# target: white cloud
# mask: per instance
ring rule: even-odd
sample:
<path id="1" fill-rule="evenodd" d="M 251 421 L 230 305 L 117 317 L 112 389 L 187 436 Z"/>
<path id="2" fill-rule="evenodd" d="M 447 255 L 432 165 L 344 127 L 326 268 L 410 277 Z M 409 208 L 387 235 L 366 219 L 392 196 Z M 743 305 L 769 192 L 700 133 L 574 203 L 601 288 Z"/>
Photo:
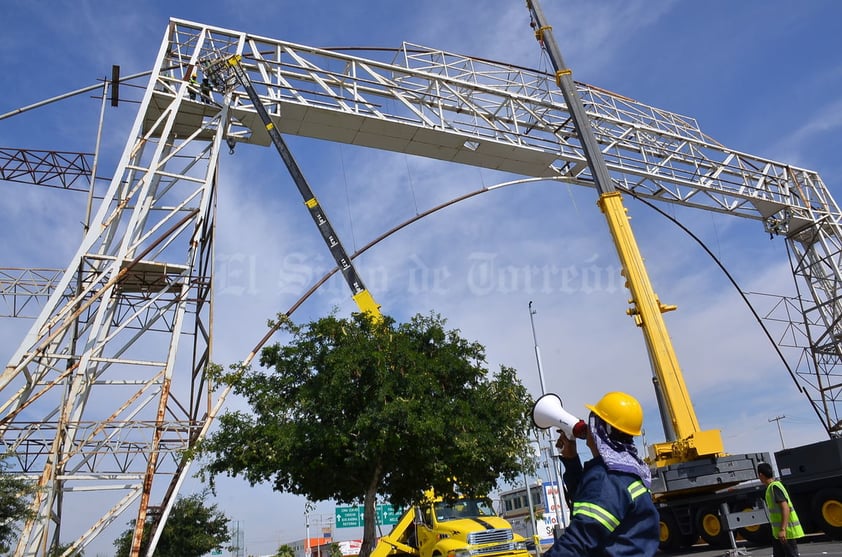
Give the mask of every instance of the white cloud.
<path id="1" fill-rule="evenodd" d="M 817 144 L 825 141 L 829 136 L 842 130 L 842 100 L 834 99 L 824 105 L 814 107 L 808 115 L 808 119 L 797 128 L 789 132 L 779 139 L 773 148 L 773 152 L 780 154 L 788 160 L 792 160 L 796 163 L 806 155 L 808 150 L 812 148 Z"/>

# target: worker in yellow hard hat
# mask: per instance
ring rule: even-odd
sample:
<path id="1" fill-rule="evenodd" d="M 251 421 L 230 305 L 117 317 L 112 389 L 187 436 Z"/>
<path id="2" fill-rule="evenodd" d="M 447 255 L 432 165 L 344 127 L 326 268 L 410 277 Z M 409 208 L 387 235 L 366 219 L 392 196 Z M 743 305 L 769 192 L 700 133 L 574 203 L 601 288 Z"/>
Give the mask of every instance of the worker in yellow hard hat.
<path id="1" fill-rule="evenodd" d="M 557 444 L 564 467 L 564 483 L 568 493 L 572 494 L 570 523 L 550 549 L 544 553 L 545 557 L 589 556 L 652 556 L 657 552 L 659 543 L 659 515 L 650 494 L 651 476 L 649 468 L 638 455 L 633 437 L 641 434 L 643 421 L 642 407 L 634 397 L 622 392 L 609 392 L 593 405 L 585 405 L 590 411 L 586 442 L 593 456 L 583 467 L 578 455 L 575 439 L 569 439 L 561 430 Z"/>

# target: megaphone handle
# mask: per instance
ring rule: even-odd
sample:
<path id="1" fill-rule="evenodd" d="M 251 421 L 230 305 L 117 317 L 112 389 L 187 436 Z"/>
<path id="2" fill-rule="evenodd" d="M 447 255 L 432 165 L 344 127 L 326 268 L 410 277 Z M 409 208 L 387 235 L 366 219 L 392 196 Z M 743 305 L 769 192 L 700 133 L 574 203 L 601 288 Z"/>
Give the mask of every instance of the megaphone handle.
<path id="1" fill-rule="evenodd" d="M 559 453 L 562 458 L 576 458 L 578 455 L 576 443 L 575 439 L 568 438 L 563 431 L 559 430 L 559 438 L 555 445 L 559 449 Z"/>

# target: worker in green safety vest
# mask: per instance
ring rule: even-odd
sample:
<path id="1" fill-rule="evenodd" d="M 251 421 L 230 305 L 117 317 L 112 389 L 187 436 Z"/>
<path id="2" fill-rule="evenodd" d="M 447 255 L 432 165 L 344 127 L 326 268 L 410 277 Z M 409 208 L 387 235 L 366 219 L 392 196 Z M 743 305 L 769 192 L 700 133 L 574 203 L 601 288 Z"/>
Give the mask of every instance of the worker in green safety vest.
<path id="1" fill-rule="evenodd" d="M 758 479 L 766 486 L 765 499 L 773 535 L 772 545 L 773 549 L 773 557 L 799 557 L 799 552 L 796 539 L 804 536 L 804 532 L 786 489 L 780 481 L 775 479 L 773 470 L 770 464 L 763 462 L 757 466 Z"/>

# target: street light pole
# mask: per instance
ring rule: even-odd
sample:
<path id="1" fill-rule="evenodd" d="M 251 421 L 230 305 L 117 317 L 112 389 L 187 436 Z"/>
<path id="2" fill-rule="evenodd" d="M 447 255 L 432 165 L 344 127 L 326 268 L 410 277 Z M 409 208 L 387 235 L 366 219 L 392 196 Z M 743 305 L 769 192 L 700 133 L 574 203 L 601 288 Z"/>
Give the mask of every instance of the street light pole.
<path id="1" fill-rule="evenodd" d="M 552 457 L 545 461 L 553 470 L 558 493 L 558 503 L 555 507 L 555 512 L 557 524 L 566 528 L 562 482 L 559 472 L 558 464 Z M 542 397 L 546 393 L 543 370 L 534 322 L 534 316 L 537 312 L 533 307 L 533 302 L 529 301 L 528 307 L 534 347 L 535 352 L 541 392 Z M 552 440 L 547 433 L 548 445 L 548 455 L 554 455 L 554 450 Z M 550 504 L 549 497 L 547 503 Z M 539 441 L 539 450 L 540 448 L 540 439 Z M 555 504 L 554 499 L 552 503 Z"/>
<path id="2" fill-rule="evenodd" d="M 315 505 L 309 500 L 305 502 L 305 510 L 304 514 L 305 518 L 305 557 L 311 557 L 310 536 L 310 519 L 309 521 L 310 513 L 315 509 Z"/>
<path id="3" fill-rule="evenodd" d="M 536 313 L 532 306 L 533 302 L 530 300 L 528 305 L 533 339 L 534 348 L 536 357 L 541 393 L 542 395 L 546 394 L 542 364 L 540 354 L 540 349 L 538 344 L 534 321 L 533 317 Z"/>

